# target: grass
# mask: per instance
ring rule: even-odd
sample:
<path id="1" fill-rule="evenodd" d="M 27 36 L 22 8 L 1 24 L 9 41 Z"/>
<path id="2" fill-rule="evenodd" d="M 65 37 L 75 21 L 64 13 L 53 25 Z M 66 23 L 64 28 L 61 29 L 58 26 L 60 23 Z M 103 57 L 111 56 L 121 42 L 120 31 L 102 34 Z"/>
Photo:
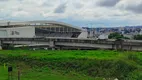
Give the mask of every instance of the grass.
<path id="1" fill-rule="evenodd" d="M 142 61 L 142 52 L 138 52 L 128 51 L 130 52 L 123 51 L 125 52 L 119 51 L 115 51 L 111 50 L 113 51 L 107 50 L 82 50 L 84 51 L 80 50 L 57 50 L 53 51 L 49 50 L 50 51 L 42 50 L 38 50 L 34 51 L 30 50 L 2 50 L 1 52 L 0 50 L 0 55 L 8 56 L 12 56 L 16 57 L 21 56 L 25 56 L 29 58 L 40 59 L 61 59 L 59 60 L 64 59 L 62 60 L 69 59 L 93 59 L 108 60 L 126 60 L 126 61 L 128 60 L 128 56 L 131 55 L 135 55 L 138 59 Z"/>
<path id="2" fill-rule="evenodd" d="M 2 66 L 0 66 L 0 80 L 7 80 L 8 76 L 7 69 Z"/>
<path id="3" fill-rule="evenodd" d="M 92 77 L 90 77 L 85 75 L 81 75 L 77 73 L 73 72 L 68 73 L 64 74 L 61 72 L 49 69 L 41 69 L 43 70 L 39 69 L 33 69 L 23 68 L 21 71 L 21 78 L 20 76 L 21 80 L 81 80 L 79 79 L 84 80 L 96 80 Z M 2 66 L 0 66 L 0 72 L 1 70 L 0 75 L 0 80 L 8 80 L 8 75 L 7 68 L 5 68 Z M 15 67 L 12 73 L 13 77 L 12 78 L 13 80 L 17 80 L 18 76 L 17 77 L 18 73 L 17 75 L 18 72 L 16 68 Z"/>
<path id="4" fill-rule="evenodd" d="M 128 53 L 126 52 L 120 52 L 114 51 L 102 50 L 86 51 L 88 50 L 84 51 L 78 50 L 79 51 L 74 50 L 64 51 L 57 51 L 59 50 L 55 51 L 51 51 L 39 50 L 35 51 L 19 50 L 3 50 L 5 51 L 0 51 L 0 54 L 6 55 L 17 56 L 25 55 L 29 57 L 36 57 L 37 59 L 44 58 L 55 58 L 53 59 L 57 58 L 61 58 L 59 59 L 64 58 L 78 58 L 76 59 L 81 58 L 96 59 L 94 58 L 101 59 L 114 59 L 119 58 L 123 56 L 123 53 Z"/>
<path id="5" fill-rule="evenodd" d="M 142 78 L 142 73 L 141 75 L 142 69 L 142 52 L 124 51 L 117 51 L 111 50 L 113 51 L 107 50 L 57 50 L 53 51 L 49 50 L 48 51 L 44 50 L 38 50 L 34 51 L 30 50 L 4 50 L 0 51 L 0 58 L 1 64 L 5 63 L 9 63 L 13 65 L 14 65 L 15 71 L 15 73 L 14 71 L 15 77 L 17 73 L 15 65 L 21 63 L 23 72 L 21 76 L 22 79 L 20 80 L 102 80 L 102 78 L 106 78 L 113 77 L 115 78 L 120 76 L 120 80 L 126 80 L 123 78 L 127 78 L 127 80 L 141 80 Z M 2 65 L 0 68 L 1 73 L 0 71 L 0 80 L 6 80 L 7 78 L 7 70 L 3 69 Z M 96 78 L 98 77 L 103 77 L 101 78 Z"/>

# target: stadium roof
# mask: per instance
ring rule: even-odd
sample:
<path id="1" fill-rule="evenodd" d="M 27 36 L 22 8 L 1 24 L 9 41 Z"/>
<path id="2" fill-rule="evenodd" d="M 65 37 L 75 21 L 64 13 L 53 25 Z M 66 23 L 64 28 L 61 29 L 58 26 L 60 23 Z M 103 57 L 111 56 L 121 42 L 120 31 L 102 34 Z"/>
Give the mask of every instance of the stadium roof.
<path id="1" fill-rule="evenodd" d="M 33 26 L 37 24 L 39 25 L 39 24 L 43 25 L 41 24 L 52 24 L 64 26 L 74 28 L 80 30 L 84 30 L 82 28 L 75 26 L 62 22 L 52 21 L 40 20 L 38 21 L 25 21 L 21 22 L 13 21 L 0 21 L 0 26 L 8 26 L 8 24 L 12 26 L 16 25 L 14 26 L 19 25 L 19 26 L 22 25 L 20 26 L 27 25 L 33 25 Z"/>

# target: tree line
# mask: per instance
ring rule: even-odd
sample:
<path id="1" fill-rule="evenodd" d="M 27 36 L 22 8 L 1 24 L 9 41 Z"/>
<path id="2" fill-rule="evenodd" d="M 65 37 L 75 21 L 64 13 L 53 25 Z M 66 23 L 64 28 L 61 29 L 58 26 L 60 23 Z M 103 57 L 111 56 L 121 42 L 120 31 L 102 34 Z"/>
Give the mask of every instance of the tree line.
<path id="1" fill-rule="evenodd" d="M 125 37 L 123 34 L 116 32 L 109 34 L 108 38 L 111 39 L 131 39 L 129 37 Z M 142 35 L 138 34 L 139 35 L 135 35 L 134 34 L 133 39 L 138 40 L 142 40 Z"/>

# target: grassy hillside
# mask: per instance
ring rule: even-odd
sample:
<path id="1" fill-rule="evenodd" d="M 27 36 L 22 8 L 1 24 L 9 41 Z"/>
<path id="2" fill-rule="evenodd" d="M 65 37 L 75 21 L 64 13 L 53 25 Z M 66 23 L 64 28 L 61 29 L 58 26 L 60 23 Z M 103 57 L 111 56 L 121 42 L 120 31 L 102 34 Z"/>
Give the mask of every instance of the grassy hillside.
<path id="1" fill-rule="evenodd" d="M 142 52 L 122 52 L 116 51 L 102 50 L 98 50 L 86 51 L 88 50 L 83 51 L 79 50 L 59 51 L 58 50 L 54 51 L 36 50 L 38 51 L 22 50 L 4 50 L 0 51 L 0 61 L 2 66 L 4 62 L 10 65 L 13 65 L 16 71 L 16 65 L 19 65 L 21 68 L 24 64 L 23 71 L 23 80 L 47 80 L 44 78 L 48 78 L 48 80 L 61 80 L 59 79 L 66 80 L 92 80 L 96 79 L 97 80 L 101 80 L 104 78 L 109 79 L 107 78 L 115 79 L 113 78 L 117 78 L 120 80 L 142 80 Z M 0 73 L 0 79 L 2 74 L 2 76 L 7 73 Z M 34 76 L 38 76 L 38 78 L 34 79 Z M 69 79 L 72 78 L 74 79 Z M 28 69 L 27 67 L 28 65 Z"/>
<path id="2" fill-rule="evenodd" d="M 21 80 L 81 80 L 79 79 L 84 80 L 95 80 L 93 79 L 95 78 L 84 75 L 81 75 L 74 72 L 71 72 L 67 74 L 64 74 L 60 72 L 54 70 L 42 68 L 42 70 L 38 69 L 40 68 L 36 69 L 26 68 L 28 67 L 24 68 L 21 70 Z M 7 69 L 2 66 L 0 66 L 0 72 L 1 70 L 0 75 L 0 80 L 7 80 L 8 78 L 8 74 Z M 12 74 L 13 74 L 13 75 L 12 79 L 15 80 L 17 80 L 18 75 L 17 72 L 18 72 L 16 68 L 14 68 L 14 70 Z"/>

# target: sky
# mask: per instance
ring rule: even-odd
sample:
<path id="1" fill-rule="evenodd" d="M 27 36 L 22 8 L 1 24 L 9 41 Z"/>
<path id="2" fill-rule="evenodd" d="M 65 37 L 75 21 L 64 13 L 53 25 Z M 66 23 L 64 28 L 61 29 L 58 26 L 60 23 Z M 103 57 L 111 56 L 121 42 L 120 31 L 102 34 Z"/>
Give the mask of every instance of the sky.
<path id="1" fill-rule="evenodd" d="M 133 26 L 142 25 L 142 0 L 0 0 L 0 21 L 6 20 L 13 21 L 24 21 L 43 20 L 47 20 L 58 21 L 68 23 L 77 26 L 84 27 L 88 26 L 89 27 L 114 27 Z"/>

